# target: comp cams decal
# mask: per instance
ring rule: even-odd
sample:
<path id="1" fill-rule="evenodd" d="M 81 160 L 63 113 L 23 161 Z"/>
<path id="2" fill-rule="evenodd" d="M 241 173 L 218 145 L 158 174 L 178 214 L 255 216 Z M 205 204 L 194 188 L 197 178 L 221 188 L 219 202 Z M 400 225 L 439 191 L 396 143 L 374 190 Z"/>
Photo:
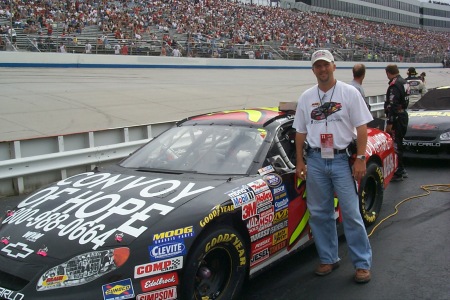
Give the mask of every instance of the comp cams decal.
<path id="1" fill-rule="evenodd" d="M 212 186 L 197 188 L 195 183 L 186 183 L 176 180 L 164 180 L 160 178 L 151 179 L 140 177 L 89 172 L 73 176 L 59 182 L 54 186 L 46 188 L 27 198 L 18 205 L 18 210 L 12 213 L 2 221 L 2 224 L 18 225 L 22 223 L 32 231 L 44 233 L 51 231 L 57 232 L 58 236 L 77 241 L 81 244 L 92 243 L 94 250 L 103 245 L 109 237 L 117 233 L 138 237 L 148 228 L 142 223 L 153 215 L 166 215 L 175 208 L 170 204 L 199 193 L 212 189 Z M 121 192 L 138 189 L 135 194 L 142 198 L 125 197 Z M 117 193 L 106 193 L 101 190 L 115 186 Z M 149 202 L 149 198 L 159 202 L 162 197 L 168 197 L 167 203 Z M 40 205 L 44 203 L 48 206 L 54 203 L 53 207 L 42 211 Z M 66 198 L 65 202 L 55 201 L 60 198 Z M 106 224 L 116 224 L 113 228 L 107 226 Z"/>
<path id="2" fill-rule="evenodd" d="M 159 261 L 135 266 L 134 274 L 134 278 L 139 278 L 147 276 L 150 276 L 171 271 L 177 270 L 183 268 L 183 256 L 179 256 Z"/>

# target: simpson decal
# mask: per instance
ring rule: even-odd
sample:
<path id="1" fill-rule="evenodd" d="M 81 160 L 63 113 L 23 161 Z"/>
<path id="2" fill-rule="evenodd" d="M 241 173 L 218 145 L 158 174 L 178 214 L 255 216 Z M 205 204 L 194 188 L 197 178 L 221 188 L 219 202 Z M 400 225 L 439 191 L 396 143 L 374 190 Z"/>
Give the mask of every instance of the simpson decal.
<path id="1" fill-rule="evenodd" d="M 269 175 L 265 175 L 263 178 L 267 183 L 270 187 L 275 187 L 279 186 L 282 182 L 282 178 L 277 174 L 267 174 Z"/>
<path id="2" fill-rule="evenodd" d="M 136 300 L 172 300 L 177 299 L 177 290 L 175 286 L 171 286 L 173 287 L 170 287 L 143 294 L 141 294 L 137 295 Z"/>

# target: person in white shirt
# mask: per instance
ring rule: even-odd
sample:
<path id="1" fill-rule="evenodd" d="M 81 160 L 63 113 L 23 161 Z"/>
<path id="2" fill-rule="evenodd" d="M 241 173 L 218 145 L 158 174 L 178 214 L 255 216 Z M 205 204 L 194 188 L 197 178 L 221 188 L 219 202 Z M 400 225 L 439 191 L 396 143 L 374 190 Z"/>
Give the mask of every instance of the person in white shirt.
<path id="1" fill-rule="evenodd" d="M 320 276 L 328 275 L 335 269 L 339 267 L 338 240 L 335 216 L 335 205 L 334 198 L 336 192 L 343 217 L 343 226 L 349 250 L 349 256 L 355 269 L 354 280 L 358 283 L 367 283 L 371 278 L 372 252 L 366 230 L 359 208 L 359 201 L 355 183 L 363 178 L 366 172 L 367 125 L 373 118 L 367 107 L 361 94 L 353 87 L 341 81 L 335 80 L 334 73 L 336 69 L 333 55 L 327 50 L 318 50 L 311 56 L 312 70 L 319 83 L 308 89 L 299 97 L 293 126 L 296 130 L 295 142 L 297 159 L 296 170 L 298 178 L 306 180 L 307 204 L 310 214 L 309 224 L 313 234 L 320 261 L 314 273 Z M 347 148 L 356 139 L 356 158 L 354 164 L 350 165 Z M 309 146 L 307 148 L 306 165 L 303 158 L 305 140 Z"/>
<path id="2" fill-rule="evenodd" d="M 174 57 L 180 57 L 182 56 L 180 50 L 178 48 L 174 48 L 173 51 L 173 53 L 172 53 Z"/>

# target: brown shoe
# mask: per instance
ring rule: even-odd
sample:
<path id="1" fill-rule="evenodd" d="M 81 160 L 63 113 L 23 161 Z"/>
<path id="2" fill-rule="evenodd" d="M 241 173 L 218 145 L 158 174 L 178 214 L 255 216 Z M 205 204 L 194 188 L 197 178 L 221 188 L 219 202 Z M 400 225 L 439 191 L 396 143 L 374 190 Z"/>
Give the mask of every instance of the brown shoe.
<path id="1" fill-rule="evenodd" d="M 339 267 L 339 262 L 337 262 L 333 264 L 321 264 L 316 268 L 315 273 L 316 275 L 323 276 L 330 274 L 333 270 Z"/>
<path id="2" fill-rule="evenodd" d="M 356 269 L 356 271 L 354 279 L 357 283 L 366 283 L 370 281 L 371 279 L 371 274 L 370 270 L 364 269 Z"/>

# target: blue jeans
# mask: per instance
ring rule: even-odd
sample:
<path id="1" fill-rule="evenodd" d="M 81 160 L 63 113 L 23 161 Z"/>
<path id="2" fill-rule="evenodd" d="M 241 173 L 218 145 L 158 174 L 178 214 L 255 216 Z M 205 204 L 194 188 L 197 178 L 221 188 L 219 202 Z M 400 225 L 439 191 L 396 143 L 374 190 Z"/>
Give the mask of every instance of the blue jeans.
<path id="1" fill-rule="evenodd" d="M 332 264 L 338 262 L 340 259 L 338 255 L 338 240 L 334 204 L 334 191 L 339 199 L 340 210 L 342 214 L 345 237 L 349 248 L 350 257 L 355 268 L 370 269 L 372 261 L 372 251 L 364 224 L 359 209 L 359 201 L 355 186 L 355 182 L 352 176 L 347 154 L 335 154 L 333 159 L 323 159 L 320 152 L 308 151 L 307 160 L 307 176 L 306 181 L 307 205 L 311 215 L 309 223 L 310 224 L 321 263 L 326 264 Z"/>

